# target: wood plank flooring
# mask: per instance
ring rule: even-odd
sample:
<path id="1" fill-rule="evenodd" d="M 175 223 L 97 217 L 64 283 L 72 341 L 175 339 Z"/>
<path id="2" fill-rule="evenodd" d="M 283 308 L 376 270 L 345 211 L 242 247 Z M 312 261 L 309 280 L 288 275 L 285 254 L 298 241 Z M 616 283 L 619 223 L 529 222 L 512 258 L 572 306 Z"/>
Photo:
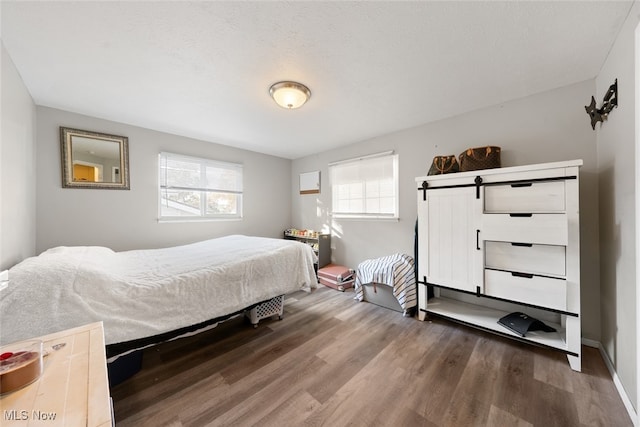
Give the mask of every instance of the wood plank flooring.
<path id="1" fill-rule="evenodd" d="M 563 354 L 513 341 L 440 319 L 424 323 L 372 304 L 355 302 L 352 289 L 344 293 L 322 287 L 311 293 L 299 292 L 286 298 L 284 320 L 263 320 L 255 330 L 240 317 L 221 324 L 211 331 L 145 350 L 142 371 L 111 389 L 117 426 L 356 426 L 633 426 L 598 350 L 583 346 L 583 373 L 572 372 Z"/>

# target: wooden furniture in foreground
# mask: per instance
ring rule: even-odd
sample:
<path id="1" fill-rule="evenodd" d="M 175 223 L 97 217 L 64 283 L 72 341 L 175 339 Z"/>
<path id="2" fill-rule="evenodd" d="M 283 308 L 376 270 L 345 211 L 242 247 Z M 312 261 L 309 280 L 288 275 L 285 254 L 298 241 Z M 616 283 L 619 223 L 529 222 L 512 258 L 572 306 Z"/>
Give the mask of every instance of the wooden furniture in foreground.
<path id="1" fill-rule="evenodd" d="M 0 413 L 2 427 L 41 425 L 104 427 L 113 425 L 106 366 L 104 334 L 102 322 L 99 322 L 36 338 L 43 341 L 45 351 L 49 351 L 44 360 L 44 367 L 42 375 L 39 379 L 23 388 L 8 394 L 0 396 Z"/>

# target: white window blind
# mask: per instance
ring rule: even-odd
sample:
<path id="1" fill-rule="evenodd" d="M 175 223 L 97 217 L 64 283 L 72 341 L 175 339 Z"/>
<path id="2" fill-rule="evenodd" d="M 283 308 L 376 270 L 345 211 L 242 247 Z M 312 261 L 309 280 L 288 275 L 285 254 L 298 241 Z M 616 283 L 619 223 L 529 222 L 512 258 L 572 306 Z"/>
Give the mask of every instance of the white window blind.
<path id="1" fill-rule="evenodd" d="M 332 214 L 337 217 L 368 218 L 398 218 L 398 156 L 390 153 L 379 154 L 356 159 L 337 162 L 329 165 L 329 171 L 332 194 Z"/>
<path id="2" fill-rule="evenodd" d="M 170 153 L 162 152 L 159 156 L 159 219 L 172 220 L 242 218 L 243 172 L 242 165 Z"/>

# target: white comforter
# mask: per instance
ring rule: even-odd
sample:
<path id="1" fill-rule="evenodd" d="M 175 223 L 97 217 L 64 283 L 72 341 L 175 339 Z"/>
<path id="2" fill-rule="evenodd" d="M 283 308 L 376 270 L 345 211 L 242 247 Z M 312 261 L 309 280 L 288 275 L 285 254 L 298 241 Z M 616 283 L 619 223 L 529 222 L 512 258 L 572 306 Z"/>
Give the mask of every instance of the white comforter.
<path id="1" fill-rule="evenodd" d="M 57 247 L 27 259 L 10 269 L 8 287 L 0 292 L 0 343 L 4 344 L 98 321 L 104 322 L 106 344 L 118 343 L 163 333 L 236 312 L 246 307 L 273 297 L 317 286 L 313 265 L 315 255 L 309 246 L 295 241 L 234 235 L 182 246 L 163 249 L 116 252 L 104 247 Z"/>

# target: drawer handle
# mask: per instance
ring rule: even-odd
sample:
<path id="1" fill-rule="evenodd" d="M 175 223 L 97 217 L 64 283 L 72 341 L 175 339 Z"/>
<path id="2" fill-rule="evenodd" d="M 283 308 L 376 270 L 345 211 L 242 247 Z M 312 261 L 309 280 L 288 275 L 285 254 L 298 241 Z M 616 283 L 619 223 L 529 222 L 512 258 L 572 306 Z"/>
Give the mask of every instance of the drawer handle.
<path id="1" fill-rule="evenodd" d="M 511 272 L 511 275 L 515 277 L 525 278 L 529 279 L 533 278 L 533 274 L 522 273 L 516 272 Z"/>
<path id="2" fill-rule="evenodd" d="M 533 214 L 531 213 L 509 213 L 510 217 L 532 217 Z"/>
<path id="3" fill-rule="evenodd" d="M 511 184 L 511 187 L 514 188 L 530 187 L 534 184 L 530 182 L 526 182 L 524 183 L 515 183 Z"/>
<path id="4" fill-rule="evenodd" d="M 511 242 L 512 247 L 513 246 L 522 247 L 532 247 L 533 245 L 534 244 L 528 243 L 523 243 L 515 242 Z"/>

